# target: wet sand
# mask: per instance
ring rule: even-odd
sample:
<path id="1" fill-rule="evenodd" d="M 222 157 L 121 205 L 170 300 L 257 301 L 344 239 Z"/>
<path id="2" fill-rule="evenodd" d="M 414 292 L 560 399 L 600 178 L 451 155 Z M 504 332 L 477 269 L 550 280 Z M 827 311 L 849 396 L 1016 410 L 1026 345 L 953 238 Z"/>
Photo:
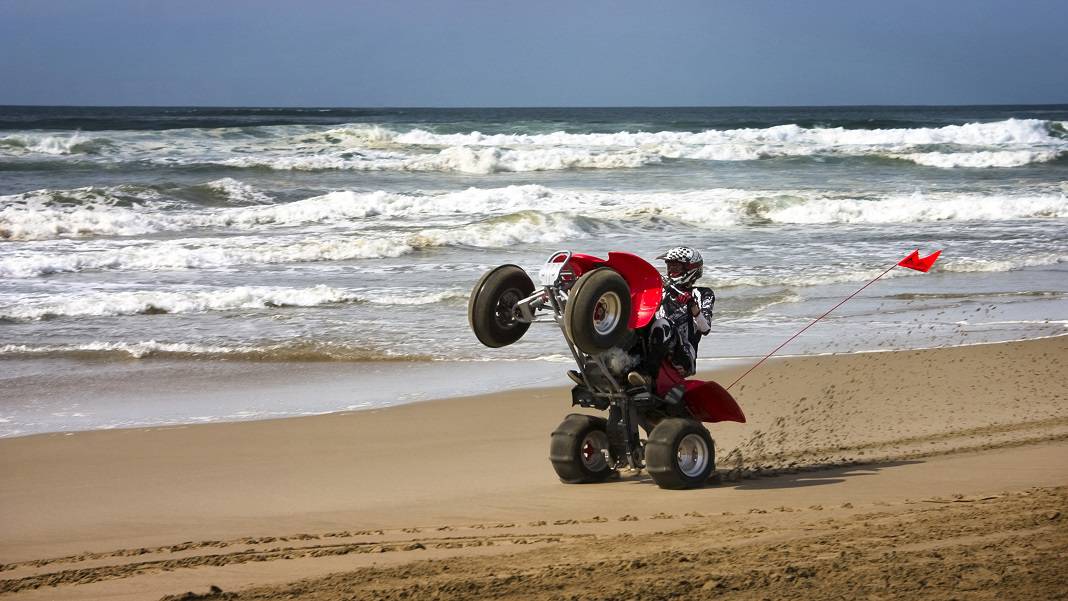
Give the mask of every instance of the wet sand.
<path id="1" fill-rule="evenodd" d="M 547 459 L 549 433 L 570 409 L 564 388 L 533 389 L 323 416 L 254 422 L 41 435 L 0 440 L 0 596 L 7 598 L 155 599 L 188 591 L 207 595 L 211 584 L 246 598 L 507 598 L 511 599 L 708 598 L 966 597 L 1051 598 L 1068 590 L 1068 578 L 1056 557 L 1068 551 L 1066 492 L 1068 481 L 1068 336 L 1024 342 L 916 351 L 775 360 L 733 389 L 750 422 L 711 425 L 719 457 L 719 480 L 698 491 L 663 491 L 642 473 L 601 485 L 569 486 L 557 482 Z M 707 375 L 729 383 L 740 369 Z"/>

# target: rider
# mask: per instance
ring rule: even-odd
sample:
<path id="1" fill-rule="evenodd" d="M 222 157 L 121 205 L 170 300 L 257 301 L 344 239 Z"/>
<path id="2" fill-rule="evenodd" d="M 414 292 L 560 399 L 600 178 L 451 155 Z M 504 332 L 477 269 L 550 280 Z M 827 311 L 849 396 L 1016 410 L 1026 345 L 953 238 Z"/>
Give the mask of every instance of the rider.
<path id="1" fill-rule="evenodd" d="M 656 319 L 649 325 L 646 353 L 638 371 L 628 373 L 628 381 L 633 385 L 651 385 L 655 380 L 664 359 L 668 358 L 684 378 L 696 372 L 697 349 L 702 337 L 710 332 L 715 295 L 711 288 L 694 286 L 703 273 L 703 259 L 696 249 L 685 246 L 677 246 L 656 257 L 666 262 L 667 274 L 665 279 L 664 298 Z M 646 380 L 648 375 L 653 381 Z"/>

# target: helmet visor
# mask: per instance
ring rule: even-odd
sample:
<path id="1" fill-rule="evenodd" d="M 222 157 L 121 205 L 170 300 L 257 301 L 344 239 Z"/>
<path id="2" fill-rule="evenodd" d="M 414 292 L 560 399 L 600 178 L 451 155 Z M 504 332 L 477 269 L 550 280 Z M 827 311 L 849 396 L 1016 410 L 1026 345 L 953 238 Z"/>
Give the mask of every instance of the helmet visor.
<path id="1" fill-rule="evenodd" d="M 667 262 L 667 273 L 669 277 L 678 277 L 683 275 L 691 269 L 689 264 L 678 262 Z"/>

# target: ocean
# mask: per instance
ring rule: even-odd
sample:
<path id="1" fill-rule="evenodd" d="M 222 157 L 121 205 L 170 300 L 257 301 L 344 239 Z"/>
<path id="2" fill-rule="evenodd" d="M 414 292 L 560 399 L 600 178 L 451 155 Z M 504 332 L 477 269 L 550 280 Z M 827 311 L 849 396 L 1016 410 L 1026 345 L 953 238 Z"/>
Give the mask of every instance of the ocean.
<path id="1" fill-rule="evenodd" d="M 458 394 L 562 379 L 568 351 L 553 324 L 536 324 L 520 343 L 501 349 L 482 348 L 467 328 L 466 297 L 481 272 L 511 262 L 532 271 L 557 249 L 599 254 L 622 249 L 650 258 L 675 244 L 697 247 L 705 257 L 704 285 L 714 287 L 718 298 L 712 334 L 700 347 L 705 362 L 758 358 L 912 250 L 944 252 L 928 275 L 897 269 L 785 348 L 783 354 L 837 353 L 970 344 L 1057 335 L 1068 329 L 1068 105 L 1038 106 L 759 108 L 557 108 L 457 109 L 0 107 L 0 387 L 0 437 L 48 431 L 285 415 L 388 404 L 391 399 L 434 398 L 436 388 L 420 389 L 415 373 L 464 373 Z M 341 397 L 275 407 L 261 397 L 254 412 L 235 398 L 189 409 L 97 411 L 93 401 L 53 382 L 60 372 L 120 376 L 132 369 L 212 370 L 222 363 L 269 371 L 272 364 L 347 365 L 353 387 L 395 369 L 407 383 L 406 397 L 387 386 L 357 402 Z M 529 382 L 514 374 L 540 374 Z"/>

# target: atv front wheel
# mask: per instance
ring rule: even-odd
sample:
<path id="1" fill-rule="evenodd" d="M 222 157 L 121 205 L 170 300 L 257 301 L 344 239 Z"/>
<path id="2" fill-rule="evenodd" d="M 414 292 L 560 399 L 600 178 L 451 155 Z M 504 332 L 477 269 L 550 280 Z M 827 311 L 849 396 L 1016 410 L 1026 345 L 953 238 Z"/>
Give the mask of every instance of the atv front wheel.
<path id="1" fill-rule="evenodd" d="M 469 323 L 479 341 L 487 347 L 496 348 L 509 345 L 519 340 L 530 327 L 530 323 L 518 321 L 515 316 L 515 308 L 518 302 L 530 296 L 534 290 L 533 282 L 527 273 L 517 265 L 502 265 L 491 270 L 482 276 L 472 291 L 469 301 L 468 311 Z"/>
<path id="2" fill-rule="evenodd" d="M 623 277 L 615 271 L 607 268 L 599 268 L 586 273 L 578 279 L 570 291 L 564 313 L 564 324 L 567 335 L 580 350 L 591 355 L 600 354 L 620 344 L 629 331 L 628 325 L 631 311 L 630 289 Z"/>
<path id="3" fill-rule="evenodd" d="M 550 458 L 554 469 L 562 482 L 572 484 L 604 482 L 614 471 L 605 453 L 609 446 L 607 431 L 607 421 L 603 418 L 579 414 L 569 414 L 551 435 Z"/>
<path id="4" fill-rule="evenodd" d="M 670 489 L 687 489 L 700 487 L 707 481 L 715 466 L 714 443 L 707 429 L 695 420 L 679 418 L 665 418 L 650 433 L 645 449 L 646 468 L 650 475 L 661 488 Z"/>

